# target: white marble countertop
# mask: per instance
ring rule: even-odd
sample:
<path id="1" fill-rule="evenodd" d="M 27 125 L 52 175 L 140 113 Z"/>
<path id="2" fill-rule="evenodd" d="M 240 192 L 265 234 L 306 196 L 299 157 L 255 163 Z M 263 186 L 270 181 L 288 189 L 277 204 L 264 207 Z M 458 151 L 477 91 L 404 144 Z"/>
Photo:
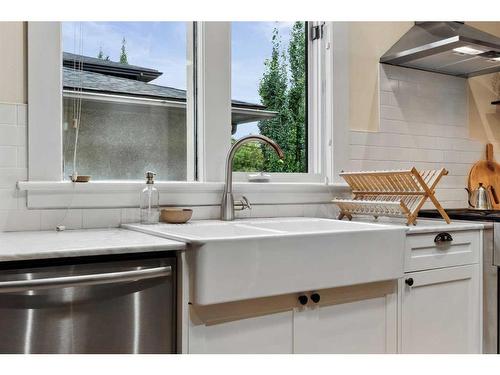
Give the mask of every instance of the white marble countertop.
<path id="1" fill-rule="evenodd" d="M 409 229 L 408 234 L 427 233 L 441 231 L 453 231 L 476 230 L 493 227 L 491 222 L 486 222 L 451 220 L 451 224 L 447 224 L 443 219 L 430 219 L 418 218 L 416 225 L 407 226 Z M 379 217 L 377 220 L 372 217 L 354 217 L 352 221 L 362 222 L 384 224 L 389 225 L 406 226 L 406 220 L 397 218 Z"/>
<path id="2" fill-rule="evenodd" d="M 8 232 L 0 232 L 0 262 L 7 261 L 98 255 L 120 254 L 156 251 L 183 250 L 187 246 L 184 242 L 172 240 L 127 229 L 116 228 L 108 229 L 70 230 L 60 232 L 52 231 Z M 405 227 L 409 229 L 409 234 L 426 233 L 440 231 L 476 230 L 491 227 L 493 223 L 483 222 L 473 222 L 453 220 L 451 224 L 446 224 L 444 220 L 430 219 L 418 219 L 417 225 L 407 227 L 403 219 L 381 217 L 377 220 L 369 217 L 356 217 L 353 221 Z"/>
<path id="3" fill-rule="evenodd" d="M 124 229 L 116 228 L 110 229 L 67 230 L 60 232 L 52 231 L 6 232 L 0 233 L 0 261 L 15 261 L 33 259 L 41 259 L 82 256 L 118 254 L 174 250 L 181 250 L 185 248 L 185 243 L 171 240 Z"/>

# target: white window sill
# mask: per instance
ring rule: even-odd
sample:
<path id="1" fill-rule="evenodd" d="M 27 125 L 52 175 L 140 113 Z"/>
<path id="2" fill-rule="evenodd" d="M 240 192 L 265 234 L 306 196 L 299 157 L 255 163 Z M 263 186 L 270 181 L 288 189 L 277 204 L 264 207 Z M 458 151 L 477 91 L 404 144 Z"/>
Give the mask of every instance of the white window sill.
<path id="1" fill-rule="evenodd" d="M 80 208 L 138 207 L 139 193 L 144 186 L 144 181 L 96 181 L 85 183 L 74 183 L 67 181 L 18 181 L 18 190 L 27 191 L 27 202 L 28 208 L 63 208 L 67 207 Z M 247 196 L 252 204 L 278 204 L 323 203 L 329 202 L 335 194 L 341 194 L 349 191 L 348 186 L 344 184 L 335 183 L 327 185 L 323 183 L 298 182 L 294 183 L 284 182 L 263 183 L 233 182 L 233 190 L 236 196 L 243 194 Z M 214 182 L 163 182 L 159 181 L 155 185 L 160 192 L 161 205 L 181 205 L 185 206 L 208 205 L 219 205 L 224 183 Z"/>

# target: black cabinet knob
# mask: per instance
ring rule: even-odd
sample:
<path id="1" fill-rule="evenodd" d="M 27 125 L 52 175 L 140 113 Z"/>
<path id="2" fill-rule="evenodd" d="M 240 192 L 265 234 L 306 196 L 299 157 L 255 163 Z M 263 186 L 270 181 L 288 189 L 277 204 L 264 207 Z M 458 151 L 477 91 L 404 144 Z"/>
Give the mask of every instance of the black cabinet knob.
<path id="1" fill-rule="evenodd" d="M 308 301 L 308 297 L 305 295 L 300 295 L 298 298 L 299 303 L 302 305 L 306 305 Z"/>
<path id="2" fill-rule="evenodd" d="M 409 286 L 413 286 L 414 282 L 413 278 L 409 278 L 405 280 L 405 283 Z"/>
<path id="3" fill-rule="evenodd" d="M 310 295 L 311 300 L 315 303 L 318 303 L 319 302 L 321 298 L 319 294 L 318 293 L 314 293 Z"/>

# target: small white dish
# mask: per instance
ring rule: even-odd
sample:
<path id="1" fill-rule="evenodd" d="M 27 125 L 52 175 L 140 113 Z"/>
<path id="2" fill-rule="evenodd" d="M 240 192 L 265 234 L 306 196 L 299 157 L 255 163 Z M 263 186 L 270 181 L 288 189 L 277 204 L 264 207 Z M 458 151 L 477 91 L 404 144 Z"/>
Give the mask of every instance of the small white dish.
<path id="1" fill-rule="evenodd" d="M 251 182 L 270 182 L 271 180 L 271 175 L 263 172 L 262 172 L 255 174 L 251 174 L 247 175 L 248 181 Z"/>

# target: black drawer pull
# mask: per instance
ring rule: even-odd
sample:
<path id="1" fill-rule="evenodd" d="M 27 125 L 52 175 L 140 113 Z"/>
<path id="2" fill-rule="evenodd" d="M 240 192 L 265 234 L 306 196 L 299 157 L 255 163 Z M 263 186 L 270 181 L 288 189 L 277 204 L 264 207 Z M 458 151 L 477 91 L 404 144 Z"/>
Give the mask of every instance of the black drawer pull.
<path id="1" fill-rule="evenodd" d="M 451 242 L 453 241 L 453 238 L 450 233 L 444 232 L 437 234 L 434 240 L 435 243 L 438 244 L 442 243 Z"/>
<path id="2" fill-rule="evenodd" d="M 405 282 L 407 285 L 411 287 L 412 285 L 413 287 L 414 282 L 413 278 L 409 277 L 411 278 L 406 279 Z"/>

